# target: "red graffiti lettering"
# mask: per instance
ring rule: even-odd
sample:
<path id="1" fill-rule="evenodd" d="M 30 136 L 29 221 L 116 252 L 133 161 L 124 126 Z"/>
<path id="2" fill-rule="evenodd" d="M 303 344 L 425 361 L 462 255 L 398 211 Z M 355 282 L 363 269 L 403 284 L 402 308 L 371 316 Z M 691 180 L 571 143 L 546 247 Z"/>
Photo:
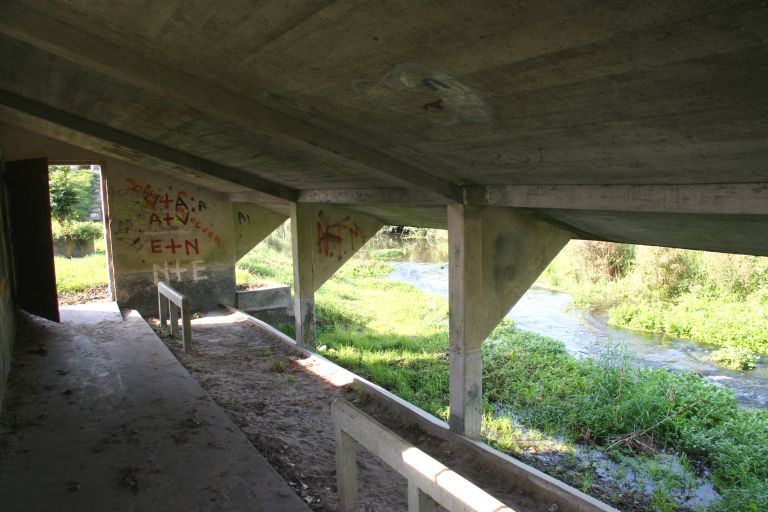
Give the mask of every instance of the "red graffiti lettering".
<path id="1" fill-rule="evenodd" d="M 163 203 L 165 205 L 165 209 L 168 209 L 171 202 L 172 203 L 173 201 L 169 196 L 167 192 L 166 192 L 163 199 L 162 198 L 159 202 Z"/>
<path id="2" fill-rule="evenodd" d="M 180 244 L 176 244 L 175 240 L 172 237 L 169 244 L 165 246 L 166 249 L 170 249 L 173 254 L 175 254 L 177 248 L 181 248 L 183 246 Z"/>
<path id="3" fill-rule="evenodd" d="M 199 254 L 199 251 L 198 240 L 196 237 L 193 241 L 187 240 L 183 241 L 185 242 L 185 249 L 186 255 L 190 255 L 190 249 L 194 250 L 194 254 Z"/>
<path id="4" fill-rule="evenodd" d="M 162 251 L 161 240 L 157 239 L 152 239 L 151 242 L 151 249 L 152 253 L 162 253 Z"/>

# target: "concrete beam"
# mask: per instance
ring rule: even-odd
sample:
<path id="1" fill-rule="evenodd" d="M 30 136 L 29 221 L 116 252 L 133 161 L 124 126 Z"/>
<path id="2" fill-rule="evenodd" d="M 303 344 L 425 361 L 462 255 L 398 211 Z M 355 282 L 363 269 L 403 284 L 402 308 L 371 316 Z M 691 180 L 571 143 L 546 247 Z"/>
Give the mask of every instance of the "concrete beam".
<path id="1" fill-rule="evenodd" d="M 365 215 L 329 205 L 318 205 L 302 203 L 293 203 L 291 209 L 292 246 L 294 269 L 294 295 L 296 326 L 296 340 L 299 345 L 314 349 L 316 342 L 314 293 L 383 226 L 383 222 Z"/>
<path id="2" fill-rule="evenodd" d="M 716 214 L 763 215 L 768 214 L 768 183 L 735 183 L 729 184 L 607 185 L 523 185 L 466 187 L 465 200 L 467 204 L 524 208 L 638 212 Z"/>
<path id="3" fill-rule="evenodd" d="M 227 195 L 230 201 L 242 203 L 252 203 L 266 205 L 276 205 L 285 206 L 285 208 L 289 208 L 291 202 L 268 194 L 252 190 L 245 191 L 231 192 Z"/>
<path id="4" fill-rule="evenodd" d="M 187 169 L 240 185 L 287 200 L 295 200 L 297 191 L 257 176 L 243 170 L 227 166 L 191 155 L 121 131 L 25 98 L 10 92 L 0 89 L 0 105 L 13 111 L 45 121 L 131 151 Z"/>
<path id="5" fill-rule="evenodd" d="M 3 6 L 3 15 L 0 19 L 0 32 L 50 53 L 62 57 L 86 68 L 180 102 L 204 114 L 218 115 L 246 130 L 268 136 L 275 145 L 292 150 L 321 156 L 391 180 L 397 183 L 415 187 L 455 202 L 461 201 L 461 190 L 453 184 L 402 162 L 375 149 L 361 145 L 289 116 L 279 111 L 236 95 L 226 89 L 203 81 L 191 74 L 172 69 L 93 34 L 82 31 L 58 19 L 30 9 L 18 2 L 9 2 Z"/>
<path id="6" fill-rule="evenodd" d="M 479 438 L 482 418 L 482 342 L 531 285 L 571 237 L 570 233 L 541 219 L 533 213 L 507 208 L 456 205 L 448 205 L 449 247 L 450 367 L 450 426 L 453 431 L 471 438 Z"/>
<path id="7" fill-rule="evenodd" d="M 431 195 L 425 195 L 422 191 L 409 188 L 378 188 L 374 189 L 342 189 L 320 190 L 304 190 L 299 193 L 298 202 L 309 203 L 350 204 L 350 205 L 363 204 L 390 205 L 417 205 L 421 206 L 444 205 L 448 203 L 446 199 Z"/>

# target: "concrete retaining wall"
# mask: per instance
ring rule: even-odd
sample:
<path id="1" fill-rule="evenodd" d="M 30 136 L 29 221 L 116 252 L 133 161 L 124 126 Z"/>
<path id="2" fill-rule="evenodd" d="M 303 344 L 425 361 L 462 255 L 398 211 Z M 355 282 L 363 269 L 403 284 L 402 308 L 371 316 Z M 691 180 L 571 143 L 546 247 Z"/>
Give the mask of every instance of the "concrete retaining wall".
<path id="1" fill-rule="evenodd" d="M 290 285 L 275 284 L 257 289 L 237 292 L 237 308 L 244 311 L 257 318 L 271 324 L 293 323 L 295 319 Z"/>

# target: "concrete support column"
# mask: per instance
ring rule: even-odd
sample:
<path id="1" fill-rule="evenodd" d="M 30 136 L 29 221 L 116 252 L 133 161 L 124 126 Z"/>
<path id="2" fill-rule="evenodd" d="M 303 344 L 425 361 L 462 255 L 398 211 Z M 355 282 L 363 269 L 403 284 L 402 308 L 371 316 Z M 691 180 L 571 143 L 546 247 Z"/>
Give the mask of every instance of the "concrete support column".
<path id="1" fill-rule="evenodd" d="M 480 438 L 482 415 L 482 342 L 537 278 L 570 238 L 570 234 L 562 229 L 547 222 L 532 213 L 511 208 L 456 205 L 448 205 L 449 249 L 450 366 L 450 425 L 452 431 L 473 438 Z"/>
<path id="2" fill-rule="evenodd" d="M 315 268 L 313 263 L 314 239 L 315 238 L 312 206 L 303 204 L 293 203 L 291 209 L 292 251 L 294 274 L 294 308 L 297 345 L 311 349 L 316 348 L 316 326 L 314 300 L 314 274 Z"/>
<path id="3" fill-rule="evenodd" d="M 291 207 L 292 244 L 294 269 L 294 298 L 297 344 L 306 348 L 314 349 L 316 345 L 316 329 L 314 293 L 383 226 L 383 222 L 368 216 L 347 210 L 336 206 L 301 203 L 294 203 Z"/>

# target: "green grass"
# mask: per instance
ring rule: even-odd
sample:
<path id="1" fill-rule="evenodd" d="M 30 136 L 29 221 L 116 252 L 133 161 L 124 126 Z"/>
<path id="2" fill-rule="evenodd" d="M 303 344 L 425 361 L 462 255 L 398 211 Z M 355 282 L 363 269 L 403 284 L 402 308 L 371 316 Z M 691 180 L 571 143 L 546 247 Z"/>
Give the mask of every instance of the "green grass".
<path id="1" fill-rule="evenodd" d="M 257 246 L 237 262 L 236 271 L 237 284 L 255 284 L 272 282 L 293 285 L 293 275 L 292 264 L 289 258 L 282 252 L 263 242 Z"/>
<path id="2" fill-rule="evenodd" d="M 80 292 L 94 286 L 107 284 L 106 258 L 104 253 L 97 253 L 81 258 L 69 258 L 58 256 L 54 257 L 56 275 L 57 289 L 58 293 L 73 292 Z"/>
<path id="3" fill-rule="evenodd" d="M 609 310 L 610 322 L 615 325 L 642 331 L 662 333 L 672 336 L 716 345 L 729 348 L 739 348 L 755 352 L 768 353 L 768 305 L 755 301 L 737 302 L 688 294 L 674 302 L 657 301 L 653 302 L 631 302 L 619 304 Z"/>

